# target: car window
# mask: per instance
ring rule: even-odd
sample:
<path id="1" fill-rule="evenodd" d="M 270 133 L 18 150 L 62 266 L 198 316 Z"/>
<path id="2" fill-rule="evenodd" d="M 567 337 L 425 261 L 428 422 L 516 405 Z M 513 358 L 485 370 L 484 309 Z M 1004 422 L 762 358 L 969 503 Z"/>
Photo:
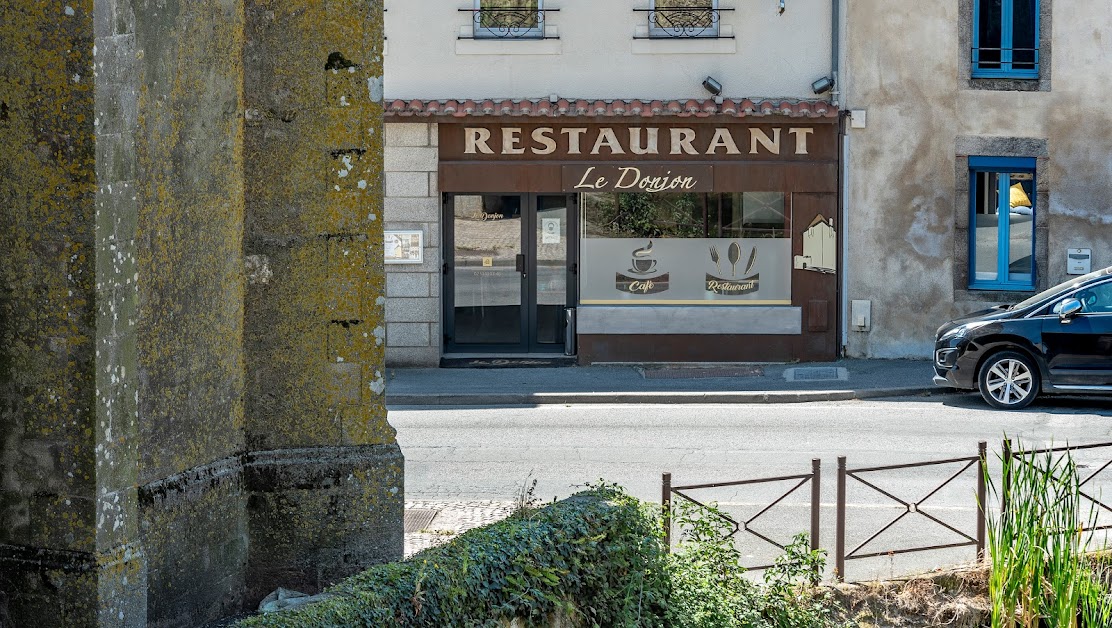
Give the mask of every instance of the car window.
<path id="1" fill-rule="evenodd" d="M 1070 289 L 1079 285 L 1097 278 L 1112 273 L 1112 268 L 1105 268 L 1079 277 L 1074 277 L 1049 289 L 1035 295 L 1013 306 L 1011 310 L 1019 310 L 1036 304 L 1046 299 L 1059 292 L 1063 293 L 1062 299 L 1066 298 L 1065 292 Z"/>
<path id="2" fill-rule="evenodd" d="M 1059 313 L 1064 300 L 1071 298 L 1078 299 L 1083 304 L 1082 313 L 1112 313 L 1112 282 L 1106 282 L 1101 284 L 1086 287 L 1064 295 L 1054 303 L 1051 312 L 1055 314 Z"/>

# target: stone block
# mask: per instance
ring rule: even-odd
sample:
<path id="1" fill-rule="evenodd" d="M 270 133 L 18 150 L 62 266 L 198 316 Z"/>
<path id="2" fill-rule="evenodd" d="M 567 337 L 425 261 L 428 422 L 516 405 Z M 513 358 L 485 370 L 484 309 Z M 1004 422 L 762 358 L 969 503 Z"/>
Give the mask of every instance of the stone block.
<path id="1" fill-rule="evenodd" d="M 385 199 L 384 210 L 384 220 L 389 223 L 396 222 L 416 222 L 439 223 L 440 213 L 440 204 L 437 198 L 402 198 L 389 196 Z"/>
<path id="2" fill-rule="evenodd" d="M 94 9 L 94 33 L 97 38 L 135 32 L 134 15 L 130 0 L 98 0 Z"/>
<path id="3" fill-rule="evenodd" d="M 385 188 L 385 193 L 387 197 L 430 197 L 429 172 L 395 172 L 384 174 Z"/>
<path id="4" fill-rule="evenodd" d="M 440 352 L 439 337 L 435 346 L 427 347 L 386 347 L 386 363 L 388 368 L 403 367 L 438 367 L 440 359 Z"/>
<path id="5" fill-rule="evenodd" d="M 387 300 L 386 307 L 386 321 L 391 322 L 414 322 L 431 323 L 439 320 L 439 300 L 430 298 L 396 298 Z"/>
<path id="6" fill-rule="evenodd" d="M 391 123 L 384 124 L 385 145 L 387 149 L 394 147 L 425 147 L 430 145 L 430 138 L 429 125 L 425 123 Z M 389 162 L 386 167 L 389 168 Z"/>
<path id="7" fill-rule="evenodd" d="M 439 146 L 439 135 L 438 124 L 429 124 L 429 133 L 430 145 L 437 147 Z"/>
<path id="8" fill-rule="evenodd" d="M 431 343 L 429 323 L 387 323 L 387 347 L 428 347 Z"/>
<path id="9" fill-rule="evenodd" d="M 434 172 L 438 170 L 439 157 L 437 147 L 388 147 L 384 148 L 384 171 L 389 172 L 414 172 L 419 171 Z"/>
<path id="10" fill-rule="evenodd" d="M 404 297 L 431 297 L 429 290 L 429 275 L 420 273 L 394 273 L 388 272 L 386 276 L 386 294 L 387 298 Z"/>

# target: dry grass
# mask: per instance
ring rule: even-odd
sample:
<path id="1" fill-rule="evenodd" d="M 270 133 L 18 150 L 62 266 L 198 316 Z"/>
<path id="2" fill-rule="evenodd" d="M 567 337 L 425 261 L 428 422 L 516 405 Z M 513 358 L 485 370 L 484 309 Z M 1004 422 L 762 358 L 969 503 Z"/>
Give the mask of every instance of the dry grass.
<path id="1" fill-rule="evenodd" d="M 862 583 L 841 585 L 835 588 L 835 594 L 846 614 L 842 619 L 854 619 L 863 628 L 925 628 L 934 627 L 961 628 L 977 628 L 990 626 L 991 608 L 988 597 L 988 570 L 976 565 L 899 581 Z"/>

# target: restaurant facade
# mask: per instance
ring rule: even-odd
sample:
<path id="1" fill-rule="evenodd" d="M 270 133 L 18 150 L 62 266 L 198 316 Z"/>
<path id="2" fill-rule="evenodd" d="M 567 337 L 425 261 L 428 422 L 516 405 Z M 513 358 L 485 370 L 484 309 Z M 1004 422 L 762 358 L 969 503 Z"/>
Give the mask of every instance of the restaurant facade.
<path id="1" fill-rule="evenodd" d="M 831 361 L 839 353 L 839 114 L 825 101 L 578 101 L 544 99 L 509 101 L 406 100 L 387 103 L 386 178 L 387 358 L 390 365 L 438 365 L 460 360 L 474 364 L 566 360 L 583 364 L 617 362 Z"/>

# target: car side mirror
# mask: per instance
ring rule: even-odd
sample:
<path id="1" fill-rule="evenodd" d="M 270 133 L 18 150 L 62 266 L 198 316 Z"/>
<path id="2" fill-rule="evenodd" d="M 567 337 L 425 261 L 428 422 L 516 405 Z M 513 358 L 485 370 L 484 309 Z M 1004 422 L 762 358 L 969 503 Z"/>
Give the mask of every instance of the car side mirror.
<path id="1" fill-rule="evenodd" d="M 1083 310 L 1083 304 L 1078 299 L 1070 298 L 1062 302 L 1059 309 L 1059 318 L 1062 323 L 1068 323 L 1075 316 Z"/>

